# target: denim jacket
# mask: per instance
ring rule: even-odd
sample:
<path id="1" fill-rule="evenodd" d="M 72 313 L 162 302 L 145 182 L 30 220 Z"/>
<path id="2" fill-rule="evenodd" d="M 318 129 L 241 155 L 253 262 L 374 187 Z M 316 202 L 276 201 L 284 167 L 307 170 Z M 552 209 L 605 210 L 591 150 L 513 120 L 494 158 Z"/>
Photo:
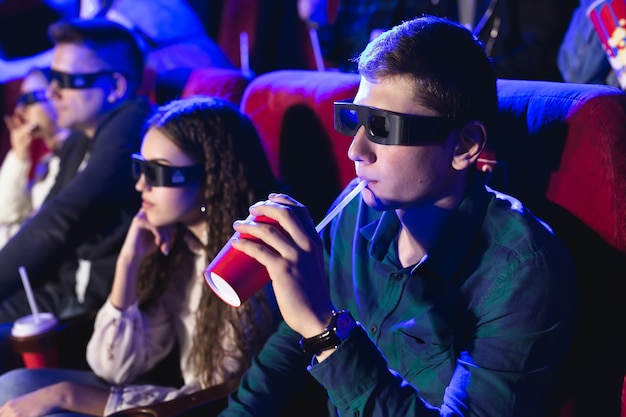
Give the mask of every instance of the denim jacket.
<path id="1" fill-rule="evenodd" d="M 559 50 L 557 58 L 558 67 L 565 82 L 595 84 L 604 84 L 619 87 L 617 78 L 613 71 L 591 20 L 587 17 L 586 10 L 595 0 L 581 0 L 579 6 L 575 9 Z"/>

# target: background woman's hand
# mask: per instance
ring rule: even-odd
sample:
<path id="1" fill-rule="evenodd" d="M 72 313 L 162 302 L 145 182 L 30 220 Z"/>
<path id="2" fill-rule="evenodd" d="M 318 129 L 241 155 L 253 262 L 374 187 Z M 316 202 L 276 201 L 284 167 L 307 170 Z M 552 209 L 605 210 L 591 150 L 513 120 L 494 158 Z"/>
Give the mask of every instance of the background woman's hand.
<path id="1" fill-rule="evenodd" d="M 10 133 L 10 137 L 11 147 L 17 158 L 23 161 L 29 160 L 30 156 L 29 148 L 33 138 L 33 134 L 37 127 L 37 125 L 33 123 L 25 121 L 21 116 L 19 112 L 16 111 L 13 115 L 4 115 L 4 121 Z"/>
<path id="2" fill-rule="evenodd" d="M 52 385 L 12 399 L 8 401 L 0 407 L 0 417 L 39 417 L 50 414 L 58 409 L 55 391 L 55 385 Z"/>
<path id="3" fill-rule="evenodd" d="M 30 393 L 11 399 L 0 407 L 0 417 L 42 417 L 63 410 L 76 413 L 98 416 L 103 414 L 109 394 L 109 388 L 88 386 L 68 381 L 63 381 L 39 389 Z"/>

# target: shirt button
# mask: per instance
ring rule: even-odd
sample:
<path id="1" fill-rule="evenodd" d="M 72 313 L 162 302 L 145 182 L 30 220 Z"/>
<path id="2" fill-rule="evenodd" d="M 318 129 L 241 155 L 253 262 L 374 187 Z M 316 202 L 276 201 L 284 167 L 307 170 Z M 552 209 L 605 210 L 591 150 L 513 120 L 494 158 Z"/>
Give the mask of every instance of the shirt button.
<path id="1" fill-rule="evenodd" d="M 370 329 L 371 333 L 375 334 L 376 333 L 378 329 L 376 325 L 371 325 Z"/>
<path id="2" fill-rule="evenodd" d="M 399 273 L 391 273 L 390 276 L 391 279 L 398 281 L 402 280 L 403 276 L 403 274 Z"/>

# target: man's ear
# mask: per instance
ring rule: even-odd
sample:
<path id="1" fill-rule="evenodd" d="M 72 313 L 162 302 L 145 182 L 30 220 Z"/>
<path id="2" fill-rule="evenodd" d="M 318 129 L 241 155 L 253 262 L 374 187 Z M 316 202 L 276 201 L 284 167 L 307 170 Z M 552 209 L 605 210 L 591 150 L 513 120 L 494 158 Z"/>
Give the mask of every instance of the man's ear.
<path id="1" fill-rule="evenodd" d="M 458 133 L 458 142 L 455 148 L 452 164 L 453 168 L 460 170 L 466 169 L 475 163 L 486 144 L 487 134 L 485 127 L 480 121 L 472 121 L 463 126 Z"/>
<path id="2" fill-rule="evenodd" d="M 116 102 L 125 96 L 128 89 L 128 85 L 125 76 L 119 73 L 115 72 L 113 75 L 114 84 L 114 88 L 110 91 L 107 97 L 107 101 L 110 103 L 114 103 Z"/>

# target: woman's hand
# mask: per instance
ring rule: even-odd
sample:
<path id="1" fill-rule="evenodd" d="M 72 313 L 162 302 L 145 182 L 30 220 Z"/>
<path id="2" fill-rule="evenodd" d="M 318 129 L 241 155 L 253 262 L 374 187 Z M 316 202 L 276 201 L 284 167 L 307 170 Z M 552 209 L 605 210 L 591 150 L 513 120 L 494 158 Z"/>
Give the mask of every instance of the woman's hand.
<path id="1" fill-rule="evenodd" d="M 249 234 L 259 239 L 261 243 L 244 238 L 233 241 L 233 246 L 256 259 L 267 268 L 282 316 L 291 328 L 306 338 L 322 333 L 328 324 L 333 308 L 329 293 L 325 269 L 322 243 L 307 209 L 295 200 L 285 194 L 271 194 L 269 200 L 255 204 L 250 209 L 250 213 L 255 216 L 266 216 L 277 221 L 279 225 L 268 223 L 258 223 L 251 220 L 235 221 L 234 228 L 237 232 Z"/>
<path id="2" fill-rule="evenodd" d="M 162 227 L 158 227 L 151 224 L 148 220 L 144 210 L 140 209 L 136 216 L 133 218 L 120 254 L 133 259 L 141 259 L 147 254 L 158 248 L 166 256 L 169 252 L 174 231 L 174 226 L 170 225 Z"/>
<path id="3" fill-rule="evenodd" d="M 30 156 L 29 148 L 33 138 L 33 133 L 38 128 L 36 124 L 25 121 L 22 117 L 20 113 L 16 111 L 13 115 L 4 115 L 4 121 L 10 133 L 10 137 L 11 147 L 17 158 L 23 161 L 29 160 Z"/>
<path id="4" fill-rule="evenodd" d="M 175 226 L 171 225 L 160 227 L 152 225 L 148 220 L 144 210 L 140 209 L 132 221 L 117 260 L 114 280 L 111 292 L 110 299 L 113 305 L 120 309 L 125 309 L 136 300 L 136 287 L 140 264 L 146 255 L 159 249 L 163 254 L 168 255 L 170 248 Z"/>
<path id="5" fill-rule="evenodd" d="M 59 410 L 59 405 L 58 401 L 61 396 L 57 385 L 51 385 L 21 396 L 13 398 L 0 407 L 0 417 L 40 417 Z"/>
<path id="6" fill-rule="evenodd" d="M 85 386 L 67 381 L 50 385 L 24 395 L 13 398 L 0 407 L 0 417 L 41 417 L 61 410 L 65 410 L 78 413 L 94 415 L 102 415 L 108 398 L 108 389 Z"/>

